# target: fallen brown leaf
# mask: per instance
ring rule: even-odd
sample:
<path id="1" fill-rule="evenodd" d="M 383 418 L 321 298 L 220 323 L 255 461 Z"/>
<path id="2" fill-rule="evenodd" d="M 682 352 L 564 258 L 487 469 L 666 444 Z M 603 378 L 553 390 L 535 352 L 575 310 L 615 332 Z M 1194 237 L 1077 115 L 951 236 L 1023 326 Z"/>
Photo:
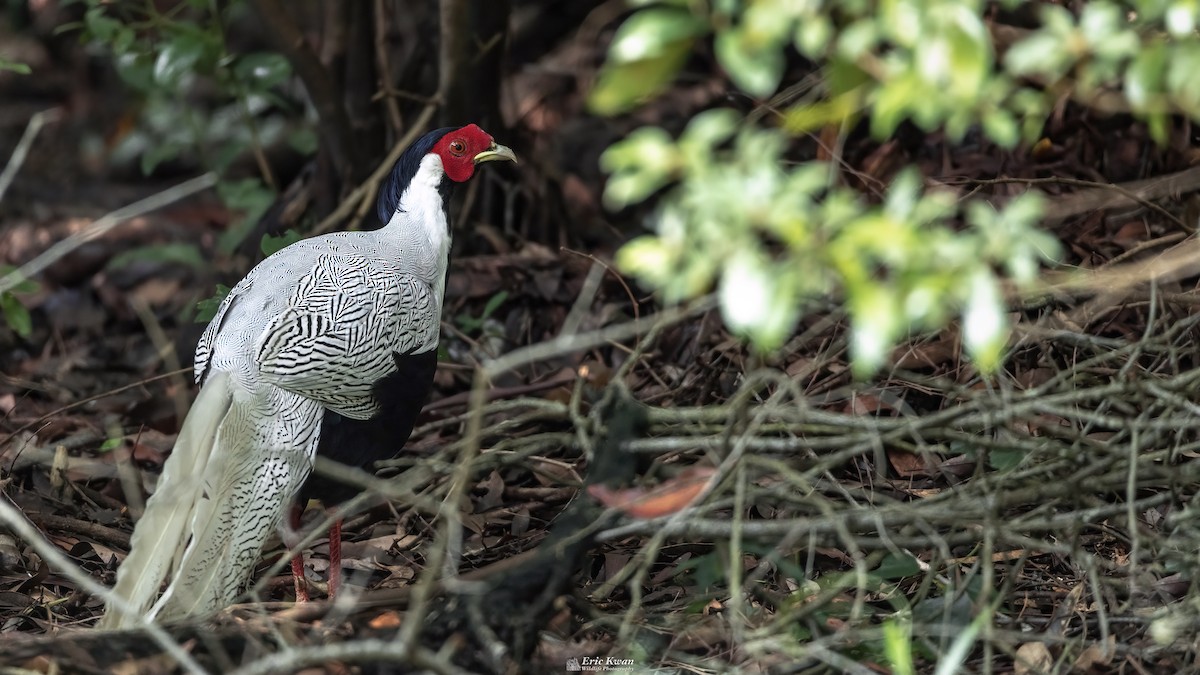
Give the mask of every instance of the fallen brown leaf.
<path id="1" fill-rule="evenodd" d="M 704 467 L 692 469 L 652 489 L 632 488 L 613 490 L 602 485 L 594 485 L 587 488 L 588 494 L 608 508 L 616 508 L 635 518 L 653 518 L 673 514 L 689 506 L 709 485 L 716 472 L 714 468 Z"/>
<path id="2" fill-rule="evenodd" d="M 1105 643 L 1095 642 L 1089 645 L 1076 659 L 1072 667 L 1073 671 L 1080 672 L 1086 672 L 1098 667 L 1110 665 L 1116 653 L 1116 639 L 1115 635 L 1109 635 Z"/>
<path id="3" fill-rule="evenodd" d="M 1054 660 L 1046 645 L 1040 642 L 1027 642 L 1018 647 L 1014 664 L 1014 675 L 1036 675 L 1040 673 L 1047 672 L 1052 668 Z"/>

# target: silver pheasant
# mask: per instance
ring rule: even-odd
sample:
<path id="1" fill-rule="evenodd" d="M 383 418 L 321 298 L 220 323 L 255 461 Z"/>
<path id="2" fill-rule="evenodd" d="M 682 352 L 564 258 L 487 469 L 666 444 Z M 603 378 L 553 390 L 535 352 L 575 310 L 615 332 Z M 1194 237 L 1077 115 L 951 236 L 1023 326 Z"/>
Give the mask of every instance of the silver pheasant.
<path id="1" fill-rule="evenodd" d="M 450 242 L 446 197 L 452 184 L 468 180 L 479 162 L 516 159 L 513 153 L 475 125 L 431 131 L 404 152 L 381 191 L 378 207 L 384 228 L 368 232 L 339 232 L 301 241 L 282 249 L 256 266 L 226 297 L 196 347 L 195 376 L 201 387 L 154 493 L 134 531 L 130 553 L 119 568 L 114 592 L 124 603 L 111 603 L 97 627 L 113 629 L 137 625 L 141 616 L 162 622 L 207 614 L 229 606 L 245 588 L 264 545 L 304 486 L 318 451 L 353 457 L 359 466 L 398 453 L 432 381 Z M 419 364 L 409 375 L 405 359 Z"/>

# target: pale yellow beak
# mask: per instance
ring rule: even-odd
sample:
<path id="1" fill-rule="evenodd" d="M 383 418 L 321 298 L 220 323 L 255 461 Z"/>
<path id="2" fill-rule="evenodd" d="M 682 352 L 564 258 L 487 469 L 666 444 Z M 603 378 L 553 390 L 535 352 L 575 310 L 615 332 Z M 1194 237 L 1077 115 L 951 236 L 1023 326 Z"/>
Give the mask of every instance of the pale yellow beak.
<path id="1" fill-rule="evenodd" d="M 505 160 L 517 163 L 517 158 L 513 151 L 509 148 L 505 146 L 493 143 L 490 148 L 476 155 L 472 161 L 476 164 L 492 161 Z"/>

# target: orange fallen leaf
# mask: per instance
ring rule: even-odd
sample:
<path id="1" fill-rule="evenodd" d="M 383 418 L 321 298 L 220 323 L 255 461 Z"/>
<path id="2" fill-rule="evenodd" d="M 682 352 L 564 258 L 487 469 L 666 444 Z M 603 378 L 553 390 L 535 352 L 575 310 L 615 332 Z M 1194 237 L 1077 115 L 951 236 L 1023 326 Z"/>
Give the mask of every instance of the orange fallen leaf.
<path id="1" fill-rule="evenodd" d="M 389 610 L 382 613 L 370 620 L 368 624 L 370 628 L 379 630 L 386 629 L 393 629 L 398 628 L 401 624 L 401 619 L 398 612 Z"/>
<path id="2" fill-rule="evenodd" d="M 687 507 L 704 492 L 716 474 L 716 470 L 709 467 L 692 469 L 651 489 L 637 487 L 614 490 L 602 485 L 592 485 L 587 488 L 587 493 L 606 507 L 618 509 L 635 518 L 655 518 L 675 513 Z"/>

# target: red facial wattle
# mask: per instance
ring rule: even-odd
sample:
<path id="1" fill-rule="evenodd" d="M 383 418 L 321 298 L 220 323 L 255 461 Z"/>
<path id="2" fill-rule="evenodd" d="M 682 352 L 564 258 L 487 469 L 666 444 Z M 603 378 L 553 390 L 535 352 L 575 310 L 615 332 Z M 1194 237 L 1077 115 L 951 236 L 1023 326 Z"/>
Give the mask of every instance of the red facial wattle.
<path id="1" fill-rule="evenodd" d="M 475 124 L 471 124 L 447 134 L 434 145 L 431 152 L 439 155 L 442 160 L 444 172 L 449 179 L 456 182 L 463 182 L 471 178 L 474 172 L 476 155 L 485 151 L 494 145 L 494 139 Z"/>

